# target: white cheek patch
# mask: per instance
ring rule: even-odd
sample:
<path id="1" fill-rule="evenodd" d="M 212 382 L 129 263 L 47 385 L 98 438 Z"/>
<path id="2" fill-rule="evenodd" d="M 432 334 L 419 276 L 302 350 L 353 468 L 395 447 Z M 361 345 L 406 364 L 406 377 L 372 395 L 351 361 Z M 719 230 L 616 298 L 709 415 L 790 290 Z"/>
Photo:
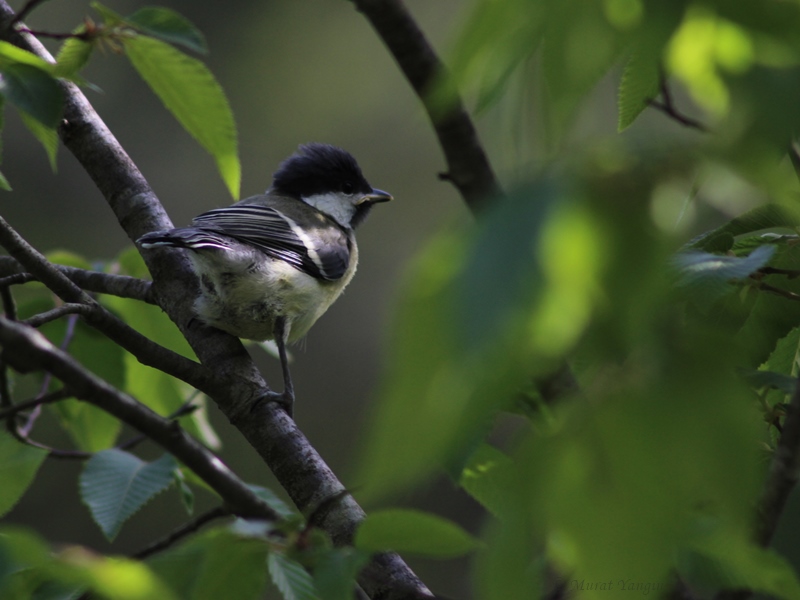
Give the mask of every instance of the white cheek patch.
<path id="1" fill-rule="evenodd" d="M 356 208 L 352 203 L 349 198 L 333 193 L 319 194 L 302 198 L 303 201 L 329 216 L 335 220 L 344 227 L 349 228 Z"/>

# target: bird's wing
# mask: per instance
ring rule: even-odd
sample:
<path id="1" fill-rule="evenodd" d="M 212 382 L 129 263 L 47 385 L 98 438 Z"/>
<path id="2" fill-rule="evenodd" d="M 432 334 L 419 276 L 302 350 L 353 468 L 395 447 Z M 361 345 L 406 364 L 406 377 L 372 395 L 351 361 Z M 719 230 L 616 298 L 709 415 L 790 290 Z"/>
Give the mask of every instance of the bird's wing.
<path id="1" fill-rule="evenodd" d="M 342 229 L 313 209 L 311 214 L 302 216 L 311 218 L 311 227 L 307 222 L 301 227 L 292 217 L 275 208 L 256 204 L 240 204 L 209 211 L 200 215 L 193 220 L 194 226 L 210 232 L 217 232 L 258 248 L 272 258 L 282 260 L 315 278 L 330 281 L 339 279 L 346 273 L 350 260 L 350 243 L 347 235 Z"/>

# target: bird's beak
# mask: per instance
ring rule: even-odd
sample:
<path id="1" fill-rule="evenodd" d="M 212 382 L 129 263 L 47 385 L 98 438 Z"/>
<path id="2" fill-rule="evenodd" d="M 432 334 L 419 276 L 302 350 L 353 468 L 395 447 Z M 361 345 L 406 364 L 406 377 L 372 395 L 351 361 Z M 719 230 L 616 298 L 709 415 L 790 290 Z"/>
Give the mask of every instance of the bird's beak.
<path id="1" fill-rule="evenodd" d="M 377 189 L 373 189 L 370 193 L 366 194 L 359 199 L 357 205 L 368 203 L 374 203 L 385 202 L 393 200 L 393 196 L 387 192 Z"/>

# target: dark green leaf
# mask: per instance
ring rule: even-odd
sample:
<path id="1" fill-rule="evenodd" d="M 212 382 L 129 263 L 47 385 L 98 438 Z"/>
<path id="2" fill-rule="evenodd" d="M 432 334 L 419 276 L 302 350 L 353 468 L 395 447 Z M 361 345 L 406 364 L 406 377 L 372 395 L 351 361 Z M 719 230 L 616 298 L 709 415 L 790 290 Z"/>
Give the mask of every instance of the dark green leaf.
<path id="1" fill-rule="evenodd" d="M 82 499 L 89 507 L 93 517 L 107 538 L 112 541 L 126 520 L 139 510 L 156 495 L 166 489 L 173 481 L 176 462 L 170 455 L 164 455 L 155 462 L 147 463 L 132 454 L 115 449 L 111 449 L 96 453 L 86 464 L 80 478 L 80 487 Z"/>
<path id="2" fill-rule="evenodd" d="M 797 386 L 797 378 L 780 373 L 764 370 L 748 370 L 740 372 L 749 385 L 758 390 L 766 388 L 778 390 L 786 394 L 793 394 Z"/>
<path id="3" fill-rule="evenodd" d="M 187 20 L 175 11 L 160 7 L 144 7 L 125 19 L 126 23 L 133 25 L 142 32 L 165 41 L 182 45 L 201 54 L 207 53 L 207 46 L 203 34 Z"/>
<path id="4" fill-rule="evenodd" d="M 237 134 L 233 116 L 227 100 L 221 88 L 205 65 L 177 50 L 168 44 L 143 35 L 123 39 L 126 53 L 136 70 L 189 133 L 215 158 L 220 173 L 233 197 L 238 199 L 241 173 L 237 150 Z"/>
<path id="5" fill-rule="evenodd" d="M 393 551 L 439 558 L 450 558 L 465 554 L 475 549 L 478 545 L 478 541 L 453 522 L 431 514 L 413 510 L 397 509 L 389 509 L 371 513 L 359 526 L 355 538 L 355 547 L 361 550 L 372 552 Z"/>
<path id="6" fill-rule="evenodd" d="M 692 248 L 710 251 L 715 248 L 709 246 L 718 243 L 718 236 L 722 235 L 734 237 L 767 229 L 780 228 L 794 228 L 800 224 L 800 218 L 797 213 L 796 209 L 792 209 L 776 204 L 763 204 L 735 218 L 718 228 L 701 236 L 690 244 Z"/>
<path id="7" fill-rule="evenodd" d="M 659 65 L 657 60 L 640 52 L 634 52 L 627 62 L 619 88 L 618 99 L 618 131 L 622 131 L 631 125 L 643 110 L 647 108 L 651 99 L 655 98 L 658 94 L 660 80 Z"/>
<path id="8" fill-rule="evenodd" d="M 270 552 L 267 558 L 268 570 L 273 582 L 280 592 L 285 600 L 319 600 L 312 578 L 300 564 L 284 555 L 276 552 Z"/>
<path id="9" fill-rule="evenodd" d="M 290 507 L 270 489 L 260 486 L 251 484 L 247 486 L 258 496 L 263 500 L 276 512 L 283 518 L 288 518 L 296 516 L 297 512 Z"/>
<path id="10" fill-rule="evenodd" d="M 47 456 L 47 451 L 20 443 L 9 434 L 5 432 L 0 432 L 0 482 L 0 516 L 4 515 L 11 510 L 31 484 L 39 468 Z"/>
<path id="11" fill-rule="evenodd" d="M 351 600 L 354 596 L 357 575 L 368 562 L 370 557 L 369 553 L 359 551 L 353 548 L 343 547 L 328 550 L 316 563 L 313 572 L 313 581 L 319 596 L 327 600 Z"/>
<path id="12" fill-rule="evenodd" d="M 57 170 L 57 152 L 59 144 L 59 139 L 56 129 L 44 126 L 39 120 L 35 119 L 24 112 L 21 113 L 23 122 L 27 128 L 37 139 L 41 144 L 47 154 L 51 168 L 55 174 Z"/>
<path id="13" fill-rule="evenodd" d="M 63 108 L 63 92 L 55 79 L 45 71 L 36 67 L 20 63 L 13 63 L 0 68 L 1 75 L 0 82 L 0 94 L 22 111 L 27 113 L 39 121 L 46 127 L 53 129 L 59 124 Z"/>

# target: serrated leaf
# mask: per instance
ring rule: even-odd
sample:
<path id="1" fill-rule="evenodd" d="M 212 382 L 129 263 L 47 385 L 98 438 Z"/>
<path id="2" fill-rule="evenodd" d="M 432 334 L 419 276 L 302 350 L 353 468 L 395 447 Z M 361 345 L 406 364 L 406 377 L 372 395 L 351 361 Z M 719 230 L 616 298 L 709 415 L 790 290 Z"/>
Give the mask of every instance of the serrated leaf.
<path id="1" fill-rule="evenodd" d="M 116 449 L 110 449 L 96 453 L 86 464 L 80 478 L 80 488 L 82 499 L 89 507 L 95 521 L 109 540 L 113 540 L 120 531 L 122 524 L 156 495 L 166 489 L 173 481 L 173 476 L 177 464 L 171 455 L 166 454 L 152 463 L 148 463 L 129 453 Z"/>
<path id="2" fill-rule="evenodd" d="M 58 125 L 63 109 L 63 93 L 58 83 L 52 76 L 42 69 L 27 64 L 13 63 L 0 68 L 0 93 L 20 110 L 25 112 L 41 122 L 45 127 L 54 128 Z"/>
<path id="3" fill-rule="evenodd" d="M 282 554 L 272 551 L 267 558 L 268 570 L 273 582 L 280 592 L 285 600 L 319 600 L 311 576 L 300 564 Z"/>
<path id="4" fill-rule="evenodd" d="M 241 174 L 241 169 L 237 153 L 237 134 L 233 116 L 227 100 L 221 88 L 209 70 L 200 62 L 182 53 L 166 43 L 143 35 L 123 39 L 123 43 L 127 54 L 135 69 L 189 133 L 216 159 L 218 169 L 232 196 L 238 199 Z"/>
<path id="5" fill-rule="evenodd" d="M 68 38 L 62 45 L 57 55 L 54 73 L 57 77 L 61 77 L 70 79 L 75 78 L 78 73 L 88 62 L 94 48 L 94 44 L 77 38 Z M 78 31 L 83 30 L 82 26 Z"/>
<path id="6" fill-rule="evenodd" d="M 271 508 L 283 518 L 289 518 L 297 515 L 298 513 L 290 507 L 270 489 L 258 485 L 248 484 L 248 487 L 260 498 L 266 502 L 269 506 Z"/>
<path id="7" fill-rule="evenodd" d="M 650 100 L 657 96 L 659 87 L 660 76 L 659 71 L 659 64 L 650 56 L 634 51 L 627 63 L 620 83 L 618 95 L 618 131 L 622 131 L 632 124 L 635 120 L 648 106 Z"/>
<path id="8" fill-rule="evenodd" d="M 180 14 L 170 9 L 159 7 L 145 7 L 124 19 L 127 23 L 133 25 L 142 32 L 165 41 L 182 45 L 201 54 L 206 54 L 208 50 L 204 36 L 197 28 Z"/>
<path id="9" fill-rule="evenodd" d="M 20 443 L 9 434 L 4 432 L 0 432 L 0 483 L 0 517 L 11 510 L 31 484 L 39 468 L 48 455 L 47 451 Z"/>
<path id="10" fill-rule="evenodd" d="M 391 551 L 441 558 L 447 558 L 459 556 L 468 553 L 477 547 L 478 541 L 453 522 L 429 513 L 414 510 L 400 509 L 388 509 L 371 513 L 359 526 L 355 538 L 355 547 L 362 550 L 374 552 Z"/>
<path id="11" fill-rule="evenodd" d="M 357 575 L 368 562 L 371 554 L 347 547 L 331 549 L 318 558 L 313 571 L 313 582 L 320 597 L 326 600 L 351 600 L 354 596 Z"/>
<path id="12" fill-rule="evenodd" d="M 59 139 L 56 129 L 46 126 L 42 123 L 25 112 L 20 113 L 24 124 L 27 128 L 42 145 L 48 157 L 51 168 L 54 173 L 57 171 L 57 152 L 59 144 Z"/>

